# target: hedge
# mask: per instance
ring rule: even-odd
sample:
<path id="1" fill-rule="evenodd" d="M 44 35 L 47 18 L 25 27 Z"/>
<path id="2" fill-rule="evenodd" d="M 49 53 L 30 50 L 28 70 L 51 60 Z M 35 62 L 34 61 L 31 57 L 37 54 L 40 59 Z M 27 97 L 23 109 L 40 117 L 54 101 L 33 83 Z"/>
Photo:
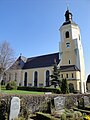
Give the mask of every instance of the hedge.
<path id="1" fill-rule="evenodd" d="M 30 87 L 21 86 L 17 87 L 17 90 L 20 90 L 31 91 L 44 92 L 50 92 L 60 94 L 60 92 L 61 94 L 60 89 L 56 88 L 42 87 Z"/>

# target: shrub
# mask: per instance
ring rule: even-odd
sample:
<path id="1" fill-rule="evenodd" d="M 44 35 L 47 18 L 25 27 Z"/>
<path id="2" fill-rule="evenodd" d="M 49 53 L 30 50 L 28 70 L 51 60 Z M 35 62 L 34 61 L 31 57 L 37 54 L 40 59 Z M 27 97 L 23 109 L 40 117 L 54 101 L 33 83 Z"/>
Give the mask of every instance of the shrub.
<path id="1" fill-rule="evenodd" d="M 84 120 L 90 120 L 90 116 L 89 115 L 85 115 L 87 116 L 84 116 Z"/>
<path id="2" fill-rule="evenodd" d="M 3 79 L 1 82 L 1 85 L 5 85 L 5 81 Z"/>
<path id="3" fill-rule="evenodd" d="M 51 102 L 49 101 L 45 102 L 47 101 L 43 102 L 42 102 L 39 108 L 39 112 L 47 113 L 51 113 Z"/>
<path id="4" fill-rule="evenodd" d="M 42 87 L 24 87 L 26 86 L 22 87 L 24 86 L 20 86 L 16 88 L 18 89 L 16 90 L 22 90 L 31 91 L 44 92 L 50 92 L 60 94 L 60 92 L 61 94 L 60 89 L 56 88 Z"/>
<path id="5" fill-rule="evenodd" d="M 18 117 L 20 118 L 16 118 L 15 120 L 26 120 L 22 117 Z"/>
<path id="6" fill-rule="evenodd" d="M 64 112 L 61 116 L 61 120 L 66 120 L 66 114 Z"/>
<path id="7" fill-rule="evenodd" d="M 0 102 L 0 120 L 6 120 L 6 117 L 7 107 L 6 103 L 4 99 L 3 98 Z"/>
<path id="8" fill-rule="evenodd" d="M 9 81 L 6 86 L 6 90 L 18 89 L 17 88 L 17 86 L 15 81 Z"/>
<path id="9" fill-rule="evenodd" d="M 68 94 L 69 92 L 69 87 L 66 79 L 62 79 L 61 90 L 63 94 Z"/>

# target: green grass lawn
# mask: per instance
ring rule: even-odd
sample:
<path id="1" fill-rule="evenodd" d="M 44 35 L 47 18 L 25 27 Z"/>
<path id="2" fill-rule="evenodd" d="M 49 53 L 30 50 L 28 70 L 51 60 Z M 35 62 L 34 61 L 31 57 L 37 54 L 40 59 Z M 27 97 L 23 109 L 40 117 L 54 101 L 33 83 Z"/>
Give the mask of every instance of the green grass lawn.
<path id="1" fill-rule="evenodd" d="M 1 90 L 2 93 L 9 94 L 26 94 L 24 95 L 29 94 L 44 94 L 44 92 L 38 92 L 32 91 L 28 91 L 16 90 Z"/>

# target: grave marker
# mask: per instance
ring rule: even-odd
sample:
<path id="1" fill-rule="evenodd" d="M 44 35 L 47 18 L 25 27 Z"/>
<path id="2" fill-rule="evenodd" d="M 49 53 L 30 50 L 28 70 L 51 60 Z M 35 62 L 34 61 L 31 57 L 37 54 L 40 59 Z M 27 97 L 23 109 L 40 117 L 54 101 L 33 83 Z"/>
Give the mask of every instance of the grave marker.
<path id="1" fill-rule="evenodd" d="M 84 96 L 84 102 L 85 106 L 89 106 L 90 105 L 89 98 L 88 96 Z"/>
<path id="2" fill-rule="evenodd" d="M 14 120 L 16 117 L 17 119 L 20 111 L 20 101 L 19 97 L 13 97 L 11 101 L 10 109 L 10 113 L 9 120 Z"/>
<path id="3" fill-rule="evenodd" d="M 55 97 L 54 100 L 55 107 L 56 111 L 62 110 L 64 108 L 65 102 L 65 97 Z"/>

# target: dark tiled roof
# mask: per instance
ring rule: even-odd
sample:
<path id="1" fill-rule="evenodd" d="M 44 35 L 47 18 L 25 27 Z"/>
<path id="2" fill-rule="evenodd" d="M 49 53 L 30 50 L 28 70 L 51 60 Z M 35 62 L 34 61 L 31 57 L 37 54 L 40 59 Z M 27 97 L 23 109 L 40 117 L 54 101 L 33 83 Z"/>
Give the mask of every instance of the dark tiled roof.
<path id="1" fill-rule="evenodd" d="M 34 68 L 46 67 L 53 66 L 54 62 L 54 59 L 56 59 L 58 65 L 59 61 L 59 52 L 57 53 L 49 54 L 35 57 L 29 58 L 27 60 L 25 64 L 24 65 L 23 69 L 27 69 Z"/>
<path id="2" fill-rule="evenodd" d="M 72 65 L 67 65 L 65 66 L 60 66 L 60 70 L 61 72 L 74 71 L 81 71 L 76 67 L 78 66 Z"/>

